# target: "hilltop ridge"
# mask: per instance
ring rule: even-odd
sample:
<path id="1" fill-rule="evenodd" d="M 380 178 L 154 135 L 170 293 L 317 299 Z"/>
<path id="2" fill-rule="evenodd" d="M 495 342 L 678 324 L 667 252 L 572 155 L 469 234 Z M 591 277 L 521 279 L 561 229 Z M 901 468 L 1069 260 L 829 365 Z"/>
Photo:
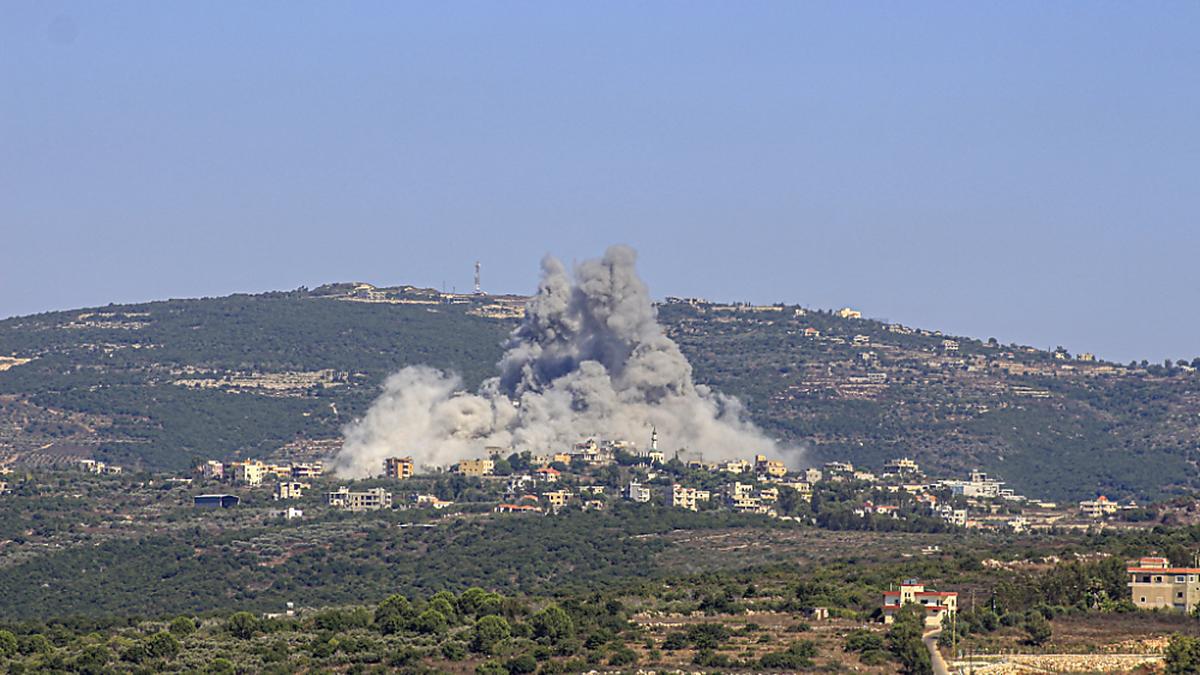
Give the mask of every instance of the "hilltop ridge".
<path id="1" fill-rule="evenodd" d="M 262 455 L 316 456 L 337 447 L 342 425 L 365 410 L 385 376 L 406 365 L 423 363 L 460 373 L 470 388 L 492 372 L 505 338 L 523 312 L 525 296 L 447 293 L 413 286 L 378 287 L 360 282 L 328 284 L 312 289 L 132 304 L 38 314 L 0 321 L 0 454 L 10 461 L 49 465 L 82 455 L 147 468 L 180 468 L 199 459 Z M 806 446 L 812 463 L 841 458 L 870 467 L 902 454 L 947 472 L 984 468 L 1029 495 L 1047 498 L 1123 497 L 1156 498 L 1192 490 L 1197 482 L 1196 450 L 1200 438 L 1200 382 L 1193 364 L 1116 364 L 1087 355 L 1010 345 L 863 318 L 851 309 L 817 310 L 793 304 L 757 305 L 669 297 L 657 305 L 660 321 L 694 366 L 696 381 L 741 398 L 754 421 L 776 438 Z"/>

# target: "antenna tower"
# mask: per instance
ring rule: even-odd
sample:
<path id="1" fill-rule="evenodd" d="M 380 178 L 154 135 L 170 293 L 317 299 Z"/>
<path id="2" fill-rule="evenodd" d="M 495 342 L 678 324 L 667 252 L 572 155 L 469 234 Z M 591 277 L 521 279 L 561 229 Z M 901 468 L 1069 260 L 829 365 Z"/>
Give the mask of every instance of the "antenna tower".
<path id="1" fill-rule="evenodd" d="M 474 268 L 474 294 L 482 294 L 481 285 L 481 263 L 476 260 Z"/>

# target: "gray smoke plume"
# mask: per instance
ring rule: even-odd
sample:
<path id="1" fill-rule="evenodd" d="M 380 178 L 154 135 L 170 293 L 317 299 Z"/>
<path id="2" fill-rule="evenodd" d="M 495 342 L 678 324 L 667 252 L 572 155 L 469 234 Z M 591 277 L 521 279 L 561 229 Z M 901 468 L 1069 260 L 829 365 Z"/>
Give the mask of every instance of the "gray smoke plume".
<path id="1" fill-rule="evenodd" d="M 344 428 L 344 446 L 332 461 L 335 472 L 348 478 L 380 474 L 385 457 L 411 455 L 419 466 L 446 465 L 465 458 L 482 456 L 489 447 L 546 453 L 570 450 L 575 443 L 588 438 L 632 441 L 644 447 L 654 427 L 668 456 L 678 447 L 708 460 L 746 458 L 760 452 L 799 465 L 800 450 L 780 447 L 745 419 L 740 401 L 693 382 L 691 365 L 658 323 L 646 286 L 635 273 L 636 252 L 627 246 L 613 246 L 601 258 L 578 265 L 573 281 L 559 260 L 544 258 L 538 293 L 528 301 L 524 322 L 512 333 L 498 367 L 500 376 L 484 381 L 477 393 L 462 392 L 460 378 L 425 366 L 407 367 L 385 380 L 382 393 L 363 417 Z"/>

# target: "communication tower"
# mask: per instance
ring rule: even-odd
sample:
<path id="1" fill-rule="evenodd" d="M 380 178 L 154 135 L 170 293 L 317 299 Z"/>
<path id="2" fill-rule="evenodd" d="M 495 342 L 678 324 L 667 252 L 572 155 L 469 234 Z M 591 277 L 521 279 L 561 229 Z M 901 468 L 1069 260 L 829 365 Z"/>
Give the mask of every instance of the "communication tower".
<path id="1" fill-rule="evenodd" d="M 474 268 L 474 293 L 478 295 L 482 294 L 481 285 L 481 262 L 476 260 Z"/>

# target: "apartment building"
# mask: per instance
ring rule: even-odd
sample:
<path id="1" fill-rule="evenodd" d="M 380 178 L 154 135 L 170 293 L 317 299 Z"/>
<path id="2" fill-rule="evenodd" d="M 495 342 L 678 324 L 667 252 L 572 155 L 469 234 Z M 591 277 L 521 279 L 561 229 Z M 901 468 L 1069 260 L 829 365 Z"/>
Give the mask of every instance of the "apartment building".
<path id="1" fill-rule="evenodd" d="M 290 467 L 290 478 L 303 480 L 316 478 L 320 477 L 324 470 L 323 462 L 319 461 L 304 463 L 293 463 Z"/>
<path id="2" fill-rule="evenodd" d="M 1119 510 L 1119 506 L 1117 502 L 1108 500 L 1104 495 L 1100 495 L 1097 499 L 1081 501 L 1079 505 L 1080 512 L 1086 517 L 1098 519 L 1115 514 Z"/>
<path id="3" fill-rule="evenodd" d="M 884 466 L 882 471 L 886 474 L 895 474 L 899 475 L 906 474 L 920 474 L 919 465 L 913 460 L 906 457 L 889 460 Z"/>
<path id="4" fill-rule="evenodd" d="M 232 463 L 233 473 L 233 478 L 235 482 L 251 486 L 258 486 L 262 484 L 263 480 L 268 473 L 266 465 L 260 461 L 254 460 L 249 460 L 245 461 Z"/>
<path id="5" fill-rule="evenodd" d="M 542 493 L 542 497 L 547 505 L 553 510 L 557 510 L 567 505 L 573 496 L 573 493 L 567 490 L 556 490 Z"/>
<path id="6" fill-rule="evenodd" d="M 302 497 L 303 490 L 309 488 L 310 484 L 293 481 L 281 481 L 275 485 L 273 493 L 273 499 L 278 500 L 297 499 Z"/>
<path id="7" fill-rule="evenodd" d="M 708 502 L 712 495 L 707 491 L 683 486 L 678 484 L 674 484 L 669 488 L 665 489 L 665 500 L 667 504 L 673 507 L 697 511 L 699 502 Z"/>
<path id="8" fill-rule="evenodd" d="M 355 512 L 372 511 L 392 507 L 392 494 L 381 488 L 375 488 L 363 491 L 353 492 L 343 486 L 336 491 L 327 493 L 327 503 L 332 507 Z"/>
<path id="9" fill-rule="evenodd" d="M 1127 572 L 1130 577 L 1129 586 L 1133 603 L 1140 609 L 1173 609 L 1190 613 L 1200 602 L 1200 568 L 1171 567 L 1168 559 L 1160 557 L 1142 557 L 1137 560 L 1128 562 Z"/>
<path id="10" fill-rule="evenodd" d="M 631 481 L 628 485 L 625 494 L 626 499 L 639 503 L 648 503 L 651 499 L 651 491 L 649 487 L 642 485 L 636 481 Z"/>
<path id="11" fill-rule="evenodd" d="M 385 477 L 402 480 L 413 477 L 415 470 L 414 460 L 410 457 L 390 457 L 385 459 L 385 464 L 384 471 Z"/>
<path id="12" fill-rule="evenodd" d="M 916 604 L 925 610 L 925 625 L 930 628 L 941 626 L 944 618 L 953 616 L 957 610 L 957 593 L 927 590 L 924 585 L 913 579 L 903 581 L 898 590 L 884 591 L 883 596 L 883 619 L 885 623 L 893 623 L 897 612 L 906 604 Z"/>

